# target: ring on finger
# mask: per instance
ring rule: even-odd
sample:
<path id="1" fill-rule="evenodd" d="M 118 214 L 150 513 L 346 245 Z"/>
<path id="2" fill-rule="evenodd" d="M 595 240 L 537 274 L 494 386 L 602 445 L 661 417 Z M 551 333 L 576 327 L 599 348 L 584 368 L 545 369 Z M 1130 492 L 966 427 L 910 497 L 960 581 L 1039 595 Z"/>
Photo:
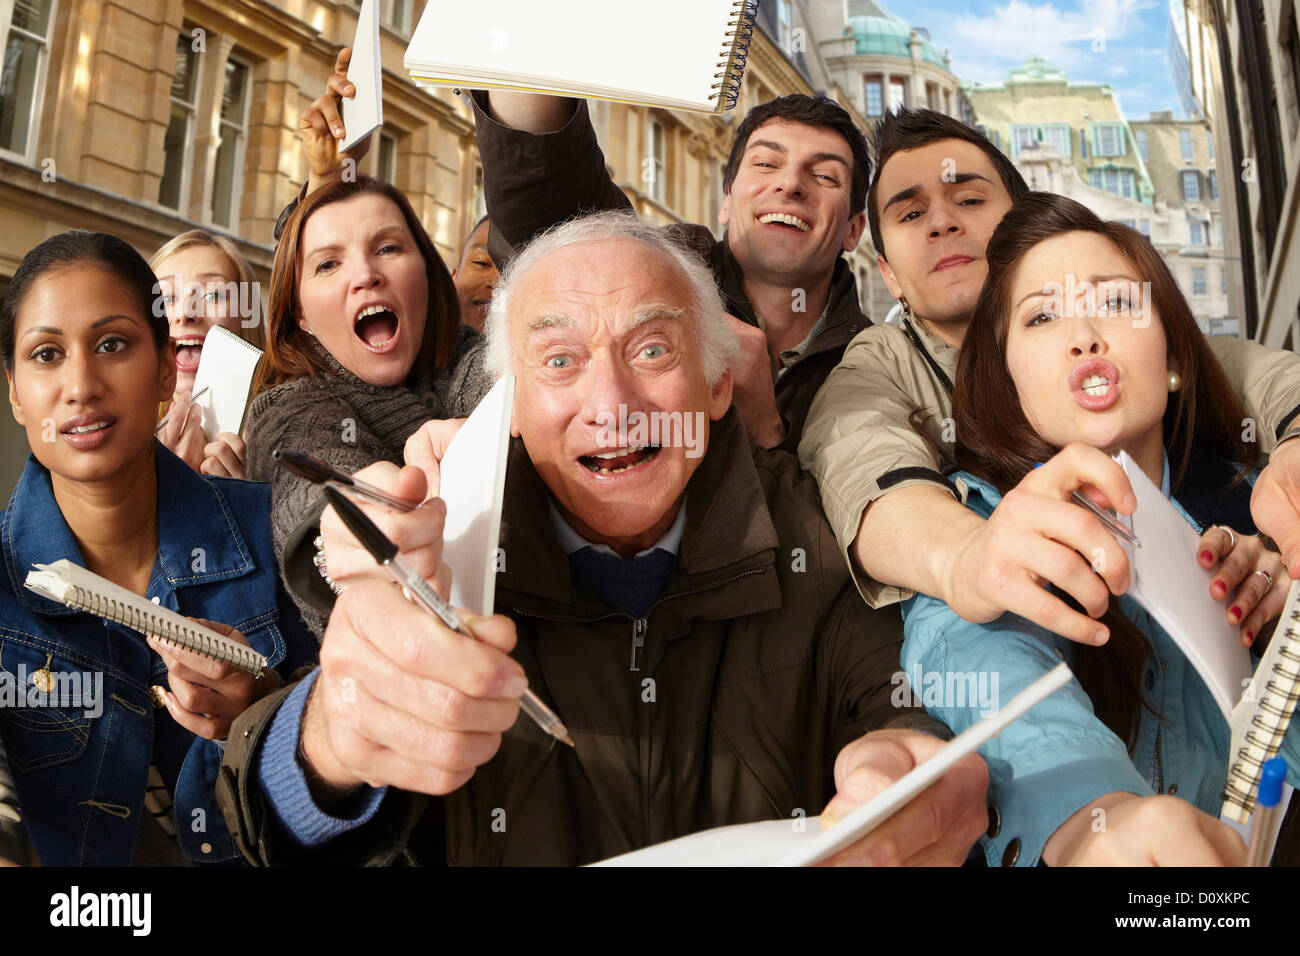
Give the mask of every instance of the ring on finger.
<path id="1" fill-rule="evenodd" d="M 1222 525 L 1214 525 L 1215 528 L 1225 533 L 1229 536 L 1229 551 L 1234 550 L 1236 542 L 1235 534 L 1230 527 Z"/>
<path id="2" fill-rule="evenodd" d="M 1262 575 L 1266 581 L 1266 591 L 1271 590 L 1274 583 L 1274 579 L 1267 571 L 1261 570 L 1256 570 L 1253 574 Z"/>

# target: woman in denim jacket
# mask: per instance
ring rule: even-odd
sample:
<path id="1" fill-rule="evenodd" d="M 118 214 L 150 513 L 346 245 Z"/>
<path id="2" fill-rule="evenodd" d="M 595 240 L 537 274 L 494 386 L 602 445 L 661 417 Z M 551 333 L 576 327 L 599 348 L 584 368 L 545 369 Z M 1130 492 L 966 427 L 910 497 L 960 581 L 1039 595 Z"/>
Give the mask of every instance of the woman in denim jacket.
<path id="1" fill-rule="evenodd" d="M 914 682 L 932 675 L 975 674 L 1004 702 L 1066 658 L 1077 678 L 981 749 L 990 768 L 991 827 L 983 843 L 990 864 L 1199 864 L 1244 862 L 1243 841 L 1218 818 L 1227 769 L 1230 729 L 1201 678 L 1167 633 L 1122 589 L 1128 563 L 1114 539 L 1069 497 L 1076 487 L 1131 514 L 1131 490 L 1110 455 L 1126 451 L 1202 536 L 1197 555 L 1168 555 L 1214 570 L 1210 590 L 1247 647 L 1282 607 L 1288 581 L 1280 560 L 1252 535 L 1249 479 L 1255 449 L 1243 441 L 1242 412 L 1168 269 L 1144 237 L 1063 197 L 1031 192 L 1005 216 L 988 245 L 989 274 L 964 344 L 953 398 L 960 482 L 967 487 L 966 505 L 996 523 L 1002 496 L 1015 494 L 1034 506 L 1023 510 L 1055 529 L 1043 543 L 1061 563 L 1069 593 L 1053 594 L 1098 617 L 1100 646 L 1078 645 L 1010 613 L 982 624 L 966 622 L 939 600 L 921 595 L 905 605 L 904 670 Z M 995 702 L 924 700 L 928 711 L 960 733 Z M 1282 751 L 1300 785 L 1300 735 L 1294 722 Z M 998 533 L 1018 534 L 1005 520 Z"/>
<path id="2" fill-rule="evenodd" d="M 0 731 L 27 828 L 43 863 L 50 865 L 229 863 L 240 860 L 215 800 L 214 787 L 226 732 L 235 717 L 300 665 L 315 661 L 317 647 L 280 587 L 271 543 L 268 486 L 199 475 L 154 439 L 158 402 L 172 395 L 176 361 L 154 276 L 141 256 L 122 240 L 100 233 L 68 232 L 44 241 L 23 258 L 0 308 L 0 340 L 13 414 L 27 432 L 31 454 L 0 522 L 4 570 L 0 594 Z M 22 585 L 33 564 L 68 559 L 126 588 L 249 644 L 268 659 L 269 667 L 257 678 L 40 597 Z"/>

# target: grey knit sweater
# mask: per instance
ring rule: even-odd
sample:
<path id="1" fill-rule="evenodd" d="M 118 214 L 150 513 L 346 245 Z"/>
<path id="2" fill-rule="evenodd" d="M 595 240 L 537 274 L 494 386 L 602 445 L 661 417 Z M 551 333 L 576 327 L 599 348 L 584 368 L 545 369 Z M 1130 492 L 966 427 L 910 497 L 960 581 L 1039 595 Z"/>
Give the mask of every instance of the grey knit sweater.
<path id="1" fill-rule="evenodd" d="M 312 553 L 303 547 L 314 538 L 323 500 L 316 486 L 275 465 L 270 456 L 276 448 L 310 453 L 347 475 L 382 459 L 402 465 L 405 440 L 428 419 L 466 417 L 492 385 L 484 366 L 484 341 L 477 331 L 462 325 L 458 333 L 455 357 L 447 372 L 419 375 L 412 386 L 378 386 L 367 383 L 342 367 L 319 343 L 313 343 L 317 355 L 330 371 L 328 375 L 302 377 L 261 392 L 250 404 L 247 416 L 247 464 L 249 480 L 270 482 L 272 494 L 271 516 L 273 539 L 287 587 L 317 637 L 323 632 L 326 615 L 320 610 L 333 602 L 327 588 L 303 586 L 303 572 L 290 573 L 290 566 L 300 566 Z"/>

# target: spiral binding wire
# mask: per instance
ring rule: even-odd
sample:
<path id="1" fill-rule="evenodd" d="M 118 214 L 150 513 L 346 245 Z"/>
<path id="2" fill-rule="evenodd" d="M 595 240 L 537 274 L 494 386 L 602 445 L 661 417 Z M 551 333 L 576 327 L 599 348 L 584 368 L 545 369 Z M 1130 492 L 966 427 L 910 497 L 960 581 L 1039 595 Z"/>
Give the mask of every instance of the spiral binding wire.
<path id="1" fill-rule="evenodd" d="M 1300 699 L 1300 671 L 1281 666 L 1280 660 L 1264 684 L 1264 691 L 1256 705 L 1259 712 L 1253 714 L 1250 721 L 1252 728 L 1243 735 L 1248 746 L 1238 748 L 1225 786 L 1224 799 L 1247 813 L 1253 810 L 1256 795 L 1255 789 L 1265 761 L 1256 753 L 1269 754 L 1275 752 L 1285 734 L 1278 726 L 1292 716 Z M 1292 623 L 1287 629 L 1286 636 L 1276 633 L 1273 640 L 1284 640 L 1298 633 L 1295 624 L 1300 624 L 1300 610 L 1287 615 Z M 1278 647 L 1278 657 L 1300 665 L 1300 654 L 1285 643 Z M 1265 714 L 1277 718 L 1277 722 L 1266 719 Z"/>
<path id="2" fill-rule="evenodd" d="M 718 113 L 736 107 L 739 96 L 749 49 L 754 33 L 759 0 L 735 0 L 731 19 L 727 23 L 728 31 L 723 35 L 729 42 L 720 52 L 720 59 L 717 65 L 719 71 L 714 74 L 715 82 L 710 86 L 719 102 Z"/>
<path id="3" fill-rule="evenodd" d="M 78 608 L 149 635 L 155 636 L 213 659 L 227 663 L 255 675 L 261 672 L 262 656 L 252 649 L 227 640 L 216 640 L 210 635 L 182 626 L 178 626 L 172 621 L 150 613 L 142 608 L 73 584 L 71 591 L 72 599 L 65 602 L 68 606 Z"/>

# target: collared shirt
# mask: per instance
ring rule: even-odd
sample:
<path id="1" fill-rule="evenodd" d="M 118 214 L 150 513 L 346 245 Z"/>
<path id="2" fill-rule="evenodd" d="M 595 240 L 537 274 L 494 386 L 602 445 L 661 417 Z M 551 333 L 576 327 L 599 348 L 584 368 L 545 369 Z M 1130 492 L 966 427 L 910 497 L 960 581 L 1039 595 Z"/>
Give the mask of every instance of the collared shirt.
<path id="1" fill-rule="evenodd" d="M 167 685 L 167 668 L 136 631 L 48 600 L 22 587 L 31 565 L 65 559 L 85 567 L 85 560 L 55 498 L 49 472 L 31 456 L 0 521 L 5 574 L 0 582 L 0 678 L 23 693 L 36 683 L 31 677 L 43 669 L 56 677 L 103 680 L 93 705 L 0 708 L 0 723 L 25 822 L 43 863 L 50 865 L 130 865 L 133 859 L 150 763 L 156 763 L 174 791 L 178 838 L 185 855 L 193 862 L 224 862 L 240 860 L 216 802 L 214 785 L 224 744 L 195 736 L 150 703 L 150 685 Z M 159 546 L 145 595 L 164 608 L 233 626 L 286 677 L 295 666 L 315 660 L 316 645 L 280 586 L 269 526 L 269 490 L 264 484 L 200 476 L 161 444 L 155 445 Z"/>
<path id="2" fill-rule="evenodd" d="M 548 497 L 549 515 L 559 543 L 564 549 L 566 554 L 571 554 L 585 547 L 589 547 L 598 552 L 617 556 L 613 549 L 604 544 L 590 542 L 574 531 L 560 512 L 553 500 Z M 674 555 L 678 554 L 685 525 L 686 513 L 684 501 L 679 508 L 673 523 L 661 538 L 653 545 L 637 553 L 634 557 L 638 558 L 647 555 L 658 548 Z"/>
<path id="3" fill-rule="evenodd" d="M 828 319 L 829 303 L 806 336 L 800 343 L 779 353 L 779 366 L 774 370 L 778 381 L 788 370 L 796 364 L 826 327 Z M 766 326 L 761 316 L 757 316 L 758 324 L 761 329 L 766 330 Z"/>

